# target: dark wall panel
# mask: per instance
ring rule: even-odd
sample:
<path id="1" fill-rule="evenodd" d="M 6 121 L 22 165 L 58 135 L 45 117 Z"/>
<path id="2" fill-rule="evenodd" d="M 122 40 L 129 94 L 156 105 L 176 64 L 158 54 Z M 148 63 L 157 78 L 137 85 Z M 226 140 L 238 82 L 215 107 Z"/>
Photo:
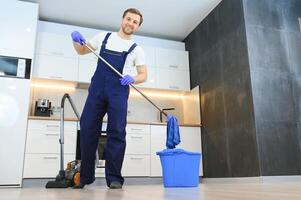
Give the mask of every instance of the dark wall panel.
<path id="1" fill-rule="evenodd" d="M 207 17 L 201 24 L 199 24 L 185 40 L 186 48 L 189 52 L 191 80 L 191 88 L 200 85 L 200 91 L 202 123 L 202 136 L 204 171 L 205 177 L 239 177 L 256 176 L 260 175 L 257 147 L 250 78 L 250 72 L 248 60 L 248 55 L 243 14 L 243 8 L 241 0 L 223 0 Z"/>

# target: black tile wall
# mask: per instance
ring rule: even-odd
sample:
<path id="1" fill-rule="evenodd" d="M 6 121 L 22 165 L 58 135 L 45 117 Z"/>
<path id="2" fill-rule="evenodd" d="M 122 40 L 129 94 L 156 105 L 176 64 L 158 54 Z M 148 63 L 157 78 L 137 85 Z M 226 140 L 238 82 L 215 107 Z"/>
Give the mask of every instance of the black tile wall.
<path id="1" fill-rule="evenodd" d="M 246 34 L 244 24 L 242 1 L 232 0 L 224 0 L 208 16 L 185 40 L 186 44 L 186 48 L 190 53 L 190 69 L 192 74 L 191 79 L 192 87 L 198 84 L 200 85 L 200 91 L 202 123 L 202 136 L 204 171 L 205 177 L 255 176 L 259 174 L 254 119 L 252 103 L 251 88 L 248 60 L 248 54 L 246 42 Z M 246 149 L 240 151 L 241 146 Z"/>
<path id="2" fill-rule="evenodd" d="M 298 16 L 301 12 L 300 0 L 244 0 L 244 5 L 247 37 L 251 74 L 252 90 L 256 127 L 256 131 L 259 148 L 259 153 L 261 172 L 261 176 L 282 175 L 296 175 L 301 173 L 301 160 L 298 122 L 300 117 L 300 90 L 299 83 L 301 61 L 300 56 L 301 45 L 298 20 Z"/>
<path id="3" fill-rule="evenodd" d="M 301 173 L 301 60 L 301 36 L 298 18 L 301 17 L 301 0 L 224 0 L 185 38 L 186 48 L 190 53 L 191 86 L 200 85 L 201 112 L 202 118 L 202 136 L 204 171 L 205 177 L 236 177 L 282 175 L 295 175 Z"/>
<path id="4" fill-rule="evenodd" d="M 287 31 L 291 32 L 295 32 L 300 33 L 300 27 L 298 18 L 300 18 L 301 16 L 301 1 L 299 0 L 285 0 L 285 3 L 283 3 L 283 7 L 282 11 L 283 13 L 283 17 L 284 29 Z"/>
<path id="5" fill-rule="evenodd" d="M 284 32 L 278 30 L 253 26 L 247 26 L 247 36 L 249 55 L 250 65 L 251 69 L 258 68 L 275 70 L 283 72 L 288 72 L 289 70 L 288 52 L 286 36 Z"/>
<path id="6" fill-rule="evenodd" d="M 255 130 L 254 123 L 249 124 L 247 123 L 243 123 L 231 129 L 227 129 L 228 140 L 230 165 L 231 173 L 231 177 L 243 177 L 247 175 L 249 176 L 257 176 L 260 174 L 259 161 L 257 149 L 257 144 Z"/>
<path id="7" fill-rule="evenodd" d="M 296 76 L 295 74 L 292 79 L 293 89 L 293 93 L 294 107 L 296 115 L 296 121 L 300 123 L 301 123 L 301 75 Z M 301 140 L 300 141 L 301 143 Z"/>
<path id="8" fill-rule="evenodd" d="M 237 73 L 232 75 L 231 77 L 227 77 L 224 81 L 223 93 L 225 114 L 225 127 L 230 130 L 239 127 L 244 124 L 251 124 L 255 127 L 254 121 L 253 104 L 251 93 L 250 76 L 249 71 L 241 74 Z"/>
<path id="9" fill-rule="evenodd" d="M 290 32 L 286 32 L 287 39 L 288 41 L 289 58 L 290 68 L 290 72 L 293 74 L 297 74 L 299 77 L 301 74 L 301 52 L 301 34 L 299 33 Z"/>
<path id="10" fill-rule="evenodd" d="M 243 0 L 243 5 L 244 9 L 245 19 L 247 25 L 252 25 L 264 27 L 269 28 L 279 29 L 283 29 L 284 26 L 282 10 L 284 5 L 291 0 Z"/>
<path id="11" fill-rule="evenodd" d="M 257 133 L 259 144 L 259 148 L 261 164 L 261 170 L 262 176 L 281 175 L 296 175 L 301 174 L 301 157 L 299 144 L 298 140 L 297 125 L 296 123 L 284 122 L 268 122 L 257 120 L 256 119 Z"/>
<path id="12" fill-rule="evenodd" d="M 227 139 L 226 130 L 212 131 L 208 131 L 206 127 L 202 127 L 202 144 L 203 160 L 203 164 L 204 178 L 208 178 L 231 177 L 231 175 L 228 162 L 228 150 Z"/>
<path id="13" fill-rule="evenodd" d="M 256 120 L 261 120 L 275 122 L 279 122 L 283 121 L 290 122 L 295 122 L 295 108 L 294 104 L 293 95 L 291 76 L 287 73 L 272 72 L 268 70 L 251 70 L 252 83 L 252 87 L 254 107 L 255 116 Z"/>

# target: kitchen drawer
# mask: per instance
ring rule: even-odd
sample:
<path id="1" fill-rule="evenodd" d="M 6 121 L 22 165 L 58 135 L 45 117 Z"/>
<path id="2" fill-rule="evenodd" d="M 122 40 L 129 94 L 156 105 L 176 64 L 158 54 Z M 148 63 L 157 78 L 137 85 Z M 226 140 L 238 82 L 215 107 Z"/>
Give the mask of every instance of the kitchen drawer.
<path id="1" fill-rule="evenodd" d="M 149 156 L 143 155 L 125 155 L 122 170 L 122 175 L 125 176 L 150 176 L 150 160 Z"/>
<path id="2" fill-rule="evenodd" d="M 127 134 L 126 139 L 126 145 L 127 143 L 125 154 L 140 154 L 138 155 L 144 154 L 149 155 L 150 153 L 150 135 L 148 134 Z"/>
<path id="3" fill-rule="evenodd" d="M 58 132 L 59 134 L 60 128 L 60 121 L 35 120 L 29 120 L 28 123 L 28 131 L 34 130 L 45 131 L 51 131 Z M 77 129 L 77 122 L 64 122 L 64 131 L 66 132 L 68 131 L 76 133 Z"/>
<path id="4" fill-rule="evenodd" d="M 146 125 L 134 124 L 127 124 L 126 129 L 127 134 L 149 134 L 150 132 L 150 125 Z"/>
<path id="5" fill-rule="evenodd" d="M 105 177 L 105 168 L 96 168 L 95 171 L 95 177 Z M 99 162 L 99 166 L 100 166 L 104 167 L 105 165 L 105 161 L 104 160 L 100 160 Z"/>
<path id="6" fill-rule="evenodd" d="M 25 154 L 25 158 L 24 169 L 23 178 L 55 178 L 59 171 L 60 165 L 60 158 L 59 154 Z M 66 168 L 66 164 L 71 161 L 74 160 L 75 156 L 74 154 L 65 154 L 64 161 L 64 169 Z"/>
<path id="7" fill-rule="evenodd" d="M 27 135 L 26 146 L 26 153 L 59 153 L 60 149 L 59 138 L 59 132 L 54 132 L 46 131 L 48 132 L 38 131 L 29 131 Z M 65 133 L 64 136 L 64 149 L 65 153 L 75 153 L 76 145 L 76 134 Z"/>

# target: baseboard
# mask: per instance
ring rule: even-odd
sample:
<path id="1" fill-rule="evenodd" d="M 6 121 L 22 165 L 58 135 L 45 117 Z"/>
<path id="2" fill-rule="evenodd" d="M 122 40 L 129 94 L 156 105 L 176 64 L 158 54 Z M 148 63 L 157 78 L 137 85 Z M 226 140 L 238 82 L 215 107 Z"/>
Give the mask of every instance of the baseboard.
<path id="1" fill-rule="evenodd" d="M 301 182 L 301 175 L 294 175 L 290 176 L 269 176 L 251 177 L 237 177 L 219 178 L 203 178 L 201 182 L 206 184 L 209 183 L 222 183 L 220 184 L 229 183 L 274 183 L 293 182 Z"/>

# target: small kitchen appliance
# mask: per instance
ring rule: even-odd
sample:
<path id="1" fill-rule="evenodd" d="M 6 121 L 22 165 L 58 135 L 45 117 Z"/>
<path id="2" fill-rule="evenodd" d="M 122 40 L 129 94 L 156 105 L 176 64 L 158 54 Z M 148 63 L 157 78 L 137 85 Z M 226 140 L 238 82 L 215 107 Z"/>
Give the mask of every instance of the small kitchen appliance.
<path id="1" fill-rule="evenodd" d="M 35 102 L 35 109 L 34 114 L 35 116 L 39 116 L 50 117 L 50 116 L 52 113 L 51 106 L 51 102 L 47 99 L 37 99 L 39 100 Z"/>

